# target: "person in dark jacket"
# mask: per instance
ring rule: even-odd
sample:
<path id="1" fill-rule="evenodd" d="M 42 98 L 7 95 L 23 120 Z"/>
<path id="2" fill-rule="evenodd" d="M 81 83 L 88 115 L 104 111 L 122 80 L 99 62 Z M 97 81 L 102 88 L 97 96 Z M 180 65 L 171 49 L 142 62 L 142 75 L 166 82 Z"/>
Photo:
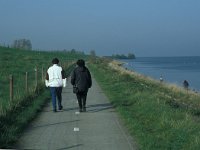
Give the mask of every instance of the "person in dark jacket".
<path id="1" fill-rule="evenodd" d="M 184 80 L 183 82 L 183 86 L 187 91 L 189 87 L 189 84 L 187 80 Z"/>
<path id="2" fill-rule="evenodd" d="M 72 71 L 71 78 L 71 83 L 73 86 L 77 86 L 78 90 L 78 92 L 76 94 L 78 101 L 79 107 L 79 111 L 81 112 L 85 112 L 86 110 L 86 102 L 88 90 L 92 85 L 92 82 L 91 75 L 88 69 L 85 65 L 85 61 L 81 59 L 80 58 L 77 62 L 77 67 Z"/>

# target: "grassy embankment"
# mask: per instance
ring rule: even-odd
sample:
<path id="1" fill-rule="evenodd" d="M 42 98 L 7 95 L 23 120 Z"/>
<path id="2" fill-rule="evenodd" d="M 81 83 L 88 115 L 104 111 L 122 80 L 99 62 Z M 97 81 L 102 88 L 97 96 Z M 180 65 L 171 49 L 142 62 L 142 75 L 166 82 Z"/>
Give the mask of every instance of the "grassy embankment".
<path id="1" fill-rule="evenodd" d="M 12 147 L 12 143 L 17 139 L 20 133 L 23 129 L 28 123 L 33 118 L 46 102 L 50 100 L 50 96 L 49 91 L 44 85 L 44 81 L 42 81 L 42 67 L 44 67 L 44 72 L 43 76 L 45 76 L 46 69 L 51 65 L 51 60 L 55 57 L 59 58 L 60 62 L 62 66 L 66 70 L 66 74 L 69 74 L 70 69 L 72 69 L 72 65 L 73 61 L 81 57 L 81 58 L 86 57 L 80 54 L 67 52 L 50 52 L 32 51 L 20 50 L 2 47 L 0 47 L 0 109 L 0 148 L 8 148 Z M 14 97 L 12 101 L 10 101 L 9 94 L 9 75 L 12 74 L 14 78 Z M 36 90 L 35 81 L 35 70 L 36 66 L 38 69 L 38 90 Z M 28 72 L 28 91 L 25 90 L 25 72 Z"/>
<path id="2" fill-rule="evenodd" d="M 200 95 L 192 92 L 188 92 L 180 88 L 173 85 L 162 84 L 154 80 L 124 69 L 115 63 L 108 65 L 110 63 L 103 61 L 98 61 L 98 64 L 90 64 L 90 69 L 112 103 L 123 119 L 130 133 L 134 138 L 138 144 L 139 149 L 146 150 L 151 150 L 156 149 L 160 150 L 164 149 L 177 150 L 196 150 L 200 149 Z"/>

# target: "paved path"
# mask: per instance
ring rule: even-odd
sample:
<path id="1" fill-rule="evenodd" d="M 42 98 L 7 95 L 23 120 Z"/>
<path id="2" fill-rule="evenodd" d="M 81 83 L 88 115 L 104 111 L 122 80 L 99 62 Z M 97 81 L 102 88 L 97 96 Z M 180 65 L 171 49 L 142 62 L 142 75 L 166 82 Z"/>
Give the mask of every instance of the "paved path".
<path id="1" fill-rule="evenodd" d="M 87 112 L 78 113 L 78 106 L 77 102 L 76 97 L 72 92 L 72 86 L 69 84 L 63 91 L 63 104 L 64 110 L 56 113 L 52 112 L 52 107 L 51 103 L 46 106 L 43 111 L 29 126 L 25 131 L 20 139 L 16 145 L 16 149 L 39 149 L 46 150 L 44 149 L 61 150 L 67 149 L 76 150 L 131 150 L 135 149 L 133 146 L 131 137 L 126 133 L 119 120 L 115 111 L 110 104 L 107 98 L 93 78 L 93 87 L 89 91 L 87 101 Z"/>

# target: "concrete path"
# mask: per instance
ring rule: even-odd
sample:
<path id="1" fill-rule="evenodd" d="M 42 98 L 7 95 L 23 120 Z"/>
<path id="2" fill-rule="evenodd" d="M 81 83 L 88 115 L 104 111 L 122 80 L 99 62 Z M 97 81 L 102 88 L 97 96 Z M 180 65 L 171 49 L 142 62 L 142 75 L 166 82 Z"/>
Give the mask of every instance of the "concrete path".
<path id="1" fill-rule="evenodd" d="M 68 82 L 68 86 L 63 90 L 63 104 L 64 110 L 56 113 L 52 112 L 52 107 L 51 102 L 46 106 L 43 111 L 29 126 L 25 131 L 20 139 L 16 145 L 16 149 L 39 149 L 62 150 L 66 149 L 77 150 L 132 150 L 136 148 L 133 145 L 131 137 L 127 134 L 120 122 L 114 109 L 109 102 L 107 98 L 93 78 L 93 84 L 92 88 L 88 91 L 87 106 L 87 112 L 79 113 L 78 108 L 76 97 L 72 92 L 72 87 Z"/>

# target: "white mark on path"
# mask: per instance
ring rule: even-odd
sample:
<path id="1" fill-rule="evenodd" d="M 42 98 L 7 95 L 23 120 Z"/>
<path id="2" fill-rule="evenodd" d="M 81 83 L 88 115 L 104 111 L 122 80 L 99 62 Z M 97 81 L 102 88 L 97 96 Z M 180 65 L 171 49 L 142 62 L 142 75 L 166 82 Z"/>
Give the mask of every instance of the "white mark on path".
<path id="1" fill-rule="evenodd" d="M 74 126 L 74 131 L 77 132 L 79 131 L 79 128 L 75 127 Z"/>
<path id="2" fill-rule="evenodd" d="M 79 112 L 75 112 L 76 115 L 79 115 L 81 113 Z"/>

